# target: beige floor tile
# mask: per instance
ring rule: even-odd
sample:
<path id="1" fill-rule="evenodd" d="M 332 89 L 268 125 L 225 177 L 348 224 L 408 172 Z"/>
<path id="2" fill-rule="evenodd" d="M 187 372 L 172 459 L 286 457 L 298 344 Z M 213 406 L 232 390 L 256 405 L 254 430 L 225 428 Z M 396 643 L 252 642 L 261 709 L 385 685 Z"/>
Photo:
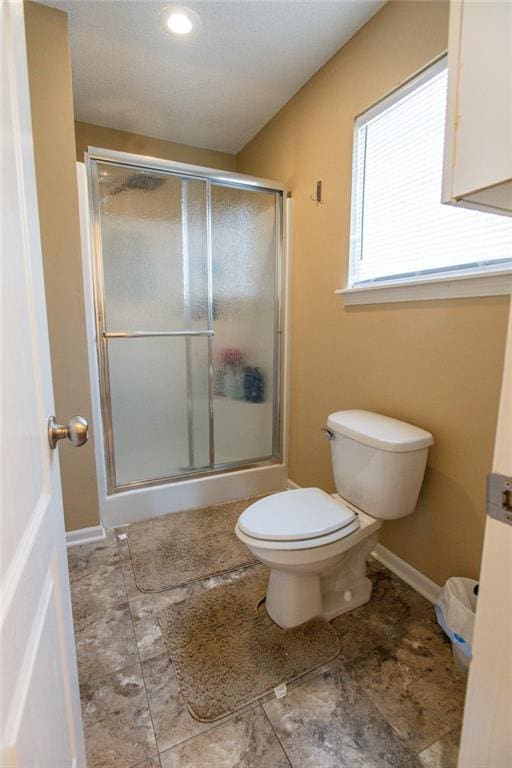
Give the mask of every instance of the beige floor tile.
<path id="1" fill-rule="evenodd" d="M 84 724 L 87 762 L 88 768 L 130 768 L 157 754 L 156 743 L 141 673 L 140 666 L 137 664 L 112 674 L 81 685 L 82 712 Z"/>
<path id="2" fill-rule="evenodd" d="M 133 768 L 161 768 L 161 764 L 159 756 L 157 756 L 143 761 L 142 763 L 138 763 L 137 765 L 133 766 Z"/>
<path id="3" fill-rule="evenodd" d="M 254 768 L 283 768 L 291 763 L 297 768 L 454 768 L 465 681 L 454 671 L 450 645 L 436 623 L 433 606 L 374 559 L 369 560 L 368 574 L 375 586 L 371 602 L 333 621 L 343 643 L 341 656 L 289 685 L 286 699 L 262 698 L 263 706 L 288 754 L 284 752 L 258 702 L 217 723 L 201 723 L 191 717 L 180 694 L 178 683 L 162 642 L 157 616 L 168 606 L 242 576 L 244 569 L 159 593 L 143 593 L 136 587 L 127 541 L 117 539 L 114 531 L 108 531 L 105 540 L 68 549 L 71 585 L 88 757 L 88 768 L 161 768 L 156 749 L 162 752 L 162 768 Z"/>
<path id="4" fill-rule="evenodd" d="M 166 653 L 142 663 L 142 669 L 145 682 L 150 709 L 153 720 L 158 746 L 160 752 L 168 749 L 233 717 L 233 715 L 215 723 L 198 721 L 191 716 L 182 697 L 177 679 L 172 665 Z M 245 708 L 241 712 L 260 706 L 256 703 Z"/>
<path id="5" fill-rule="evenodd" d="M 413 756 L 406 750 L 390 726 L 361 689 L 350 677 L 341 665 L 336 671 L 328 672 L 290 690 L 284 699 L 267 702 L 263 706 L 293 766 L 297 768 L 398 768 Z"/>
<path id="6" fill-rule="evenodd" d="M 464 681 L 453 669 L 452 664 L 433 654 L 419 642 L 406 637 L 400 639 L 396 638 L 348 664 L 348 669 L 366 693 L 412 751 L 418 752 L 461 724 L 465 687 Z"/>
<path id="7" fill-rule="evenodd" d="M 93 568 L 80 572 L 71 581 L 71 589 L 74 623 L 80 622 L 89 615 L 127 602 L 127 595 L 122 570 L 120 562 L 112 564 L 98 564 Z"/>
<path id="8" fill-rule="evenodd" d="M 186 585 L 168 591 L 156 593 L 142 593 L 138 592 L 138 596 L 130 601 L 130 607 L 140 658 L 147 659 L 160 654 L 165 651 L 159 624 L 159 616 L 169 606 L 180 602 L 195 594 L 204 591 L 200 581 L 192 584 Z"/>
<path id="9" fill-rule="evenodd" d="M 369 570 L 369 576 L 373 584 L 373 590 L 370 602 L 335 619 L 333 624 L 341 639 L 341 656 L 346 660 L 351 660 L 383 644 L 407 638 L 420 641 L 434 653 L 443 657 L 445 661 L 450 661 L 451 647 L 436 620 L 433 605 L 382 566 L 377 570 Z"/>
<path id="10" fill-rule="evenodd" d="M 71 581 L 80 573 L 92 573 L 98 565 L 106 566 L 110 565 L 114 565 L 120 561 L 115 538 L 112 531 L 107 531 L 105 539 L 87 544 L 75 545 L 68 548 L 68 564 Z"/>
<path id="11" fill-rule="evenodd" d="M 426 768 L 457 768 L 460 736 L 460 729 L 458 728 L 453 731 L 431 745 L 421 752 L 419 756 L 420 765 Z"/>
<path id="12" fill-rule="evenodd" d="M 268 721 L 260 707 L 258 706 L 172 749 L 161 754 L 162 768 L 289 768 L 289 763 Z"/>
<path id="13" fill-rule="evenodd" d="M 287 684 L 287 688 L 288 692 L 292 690 L 296 687 L 302 685 L 307 682 L 326 673 L 334 673 L 345 666 L 345 662 L 340 655 L 334 659 L 308 672 Z M 259 698 L 261 704 L 274 701 L 277 698 L 273 692 Z"/>
<path id="14" fill-rule="evenodd" d="M 135 600 L 146 594 L 139 590 L 136 584 L 134 576 L 132 564 L 130 559 L 125 559 L 121 558 L 121 566 L 123 574 L 127 596 L 130 601 Z"/>
<path id="15" fill-rule="evenodd" d="M 75 621 L 75 638 L 79 676 L 81 682 L 122 669 L 135 663 L 138 659 L 133 627 L 128 604 L 124 603 L 98 612 L 83 616 L 79 621 Z"/>
<path id="16" fill-rule="evenodd" d="M 398 588 L 397 581 L 387 569 L 379 568 L 368 573 L 373 585 L 371 600 L 359 608 L 341 615 L 332 622 L 341 639 L 341 649 L 340 654 L 345 660 L 349 660 L 369 651 L 405 631 L 410 624 L 413 613 L 409 604 Z"/>

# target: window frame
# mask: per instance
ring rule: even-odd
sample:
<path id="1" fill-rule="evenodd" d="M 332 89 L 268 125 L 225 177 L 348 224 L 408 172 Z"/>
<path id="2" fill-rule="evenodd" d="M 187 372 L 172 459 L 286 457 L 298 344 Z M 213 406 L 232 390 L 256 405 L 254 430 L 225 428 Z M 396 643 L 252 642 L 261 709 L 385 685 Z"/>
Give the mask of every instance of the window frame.
<path id="1" fill-rule="evenodd" d="M 353 283 L 353 265 L 356 259 L 360 259 L 362 246 L 360 235 L 361 230 L 360 221 L 362 210 L 355 195 L 356 177 L 360 166 L 359 157 L 360 129 L 381 113 L 387 110 L 447 67 L 447 52 L 443 53 L 404 81 L 355 118 L 353 138 L 349 255 L 347 268 L 346 287 L 336 290 L 336 294 L 342 295 L 345 305 L 396 302 L 417 300 L 512 294 L 512 263 L 506 262 L 500 267 L 500 262 L 482 265 L 470 264 L 409 275 L 384 277 L 372 281 Z M 481 215 L 498 215 L 481 212 Z"/>

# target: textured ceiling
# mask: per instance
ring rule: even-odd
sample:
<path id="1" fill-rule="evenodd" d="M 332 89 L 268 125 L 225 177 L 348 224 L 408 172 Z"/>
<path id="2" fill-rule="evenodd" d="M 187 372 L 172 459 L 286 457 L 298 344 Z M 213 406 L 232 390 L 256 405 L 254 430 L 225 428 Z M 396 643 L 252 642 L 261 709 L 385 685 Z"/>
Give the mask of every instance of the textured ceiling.
<path id="1" fill-rule="evenodd" d="M 201 26 L 191 37 L 174 37 L 165 32 L 162 21 L 167 3 L 137 0 L 44 0 L 44 4 L 60 8 L 69 14 L 76 119 L 155 137 L 233 153 L 241 149 L 290 98 L 384 3 L 380 0 L 331 1 L 313 0 L 307 2 L 260 0 L 209 1 L 180 3 L 200 14 Z"/>

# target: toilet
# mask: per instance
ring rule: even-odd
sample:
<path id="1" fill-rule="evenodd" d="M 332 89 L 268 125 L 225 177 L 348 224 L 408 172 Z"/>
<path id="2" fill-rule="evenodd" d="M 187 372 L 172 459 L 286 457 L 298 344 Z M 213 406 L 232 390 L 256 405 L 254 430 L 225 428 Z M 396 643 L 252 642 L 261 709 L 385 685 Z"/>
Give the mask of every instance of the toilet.
<path id="1" fill-rule="evenodd" d="M 324 429 L 330 441 L 332 465 L 337 493 L 332 496 L 318 488 L 301 488 L 277 493 L 258 500 L 240 515 L 235 528 L 236 536 L 246 544 L 257 559 L 269 567 L 270 573 L 265 607 L 272 620 L 282 628 L 294 627 L 316 616 L 330 620 L 369 601 L 373 584 L 366 575 L 366 559 L 376 546 L 382 521 L 408 516 L 414 511 L 425 472 L 428 448 L 434 442 L 431 434 L 410 424 L 375 413 L 361 410 L 345 410 L 331 414 Z"/>

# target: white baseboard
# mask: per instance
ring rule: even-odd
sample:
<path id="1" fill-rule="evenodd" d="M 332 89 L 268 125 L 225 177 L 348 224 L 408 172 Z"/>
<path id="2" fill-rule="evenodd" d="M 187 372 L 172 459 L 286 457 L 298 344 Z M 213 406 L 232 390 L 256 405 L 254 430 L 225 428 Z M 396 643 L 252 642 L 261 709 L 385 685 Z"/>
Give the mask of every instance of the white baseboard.
<path id="1" fill-rule="evenodd" d="M 296 483 L 293 481 L 289 479 L 288 479 L 287 483 L 287 487 L 289 490 L 292 489 L 297 489 L 301 487 Z"/>
<path id="2" fill-rule="evenodd" d="M 66 543 L 67 547 L 104 540 L 106 533 L 102 525 L 99 525 L 86 528 L 74 530 L 66 532 Z"/>
<path id="3" fill-rule="evenodd" d="M 373 557 L 428 600 L 435 604 L 442 588 L 408 563 L 379 543 L 372 553 Z"/>

